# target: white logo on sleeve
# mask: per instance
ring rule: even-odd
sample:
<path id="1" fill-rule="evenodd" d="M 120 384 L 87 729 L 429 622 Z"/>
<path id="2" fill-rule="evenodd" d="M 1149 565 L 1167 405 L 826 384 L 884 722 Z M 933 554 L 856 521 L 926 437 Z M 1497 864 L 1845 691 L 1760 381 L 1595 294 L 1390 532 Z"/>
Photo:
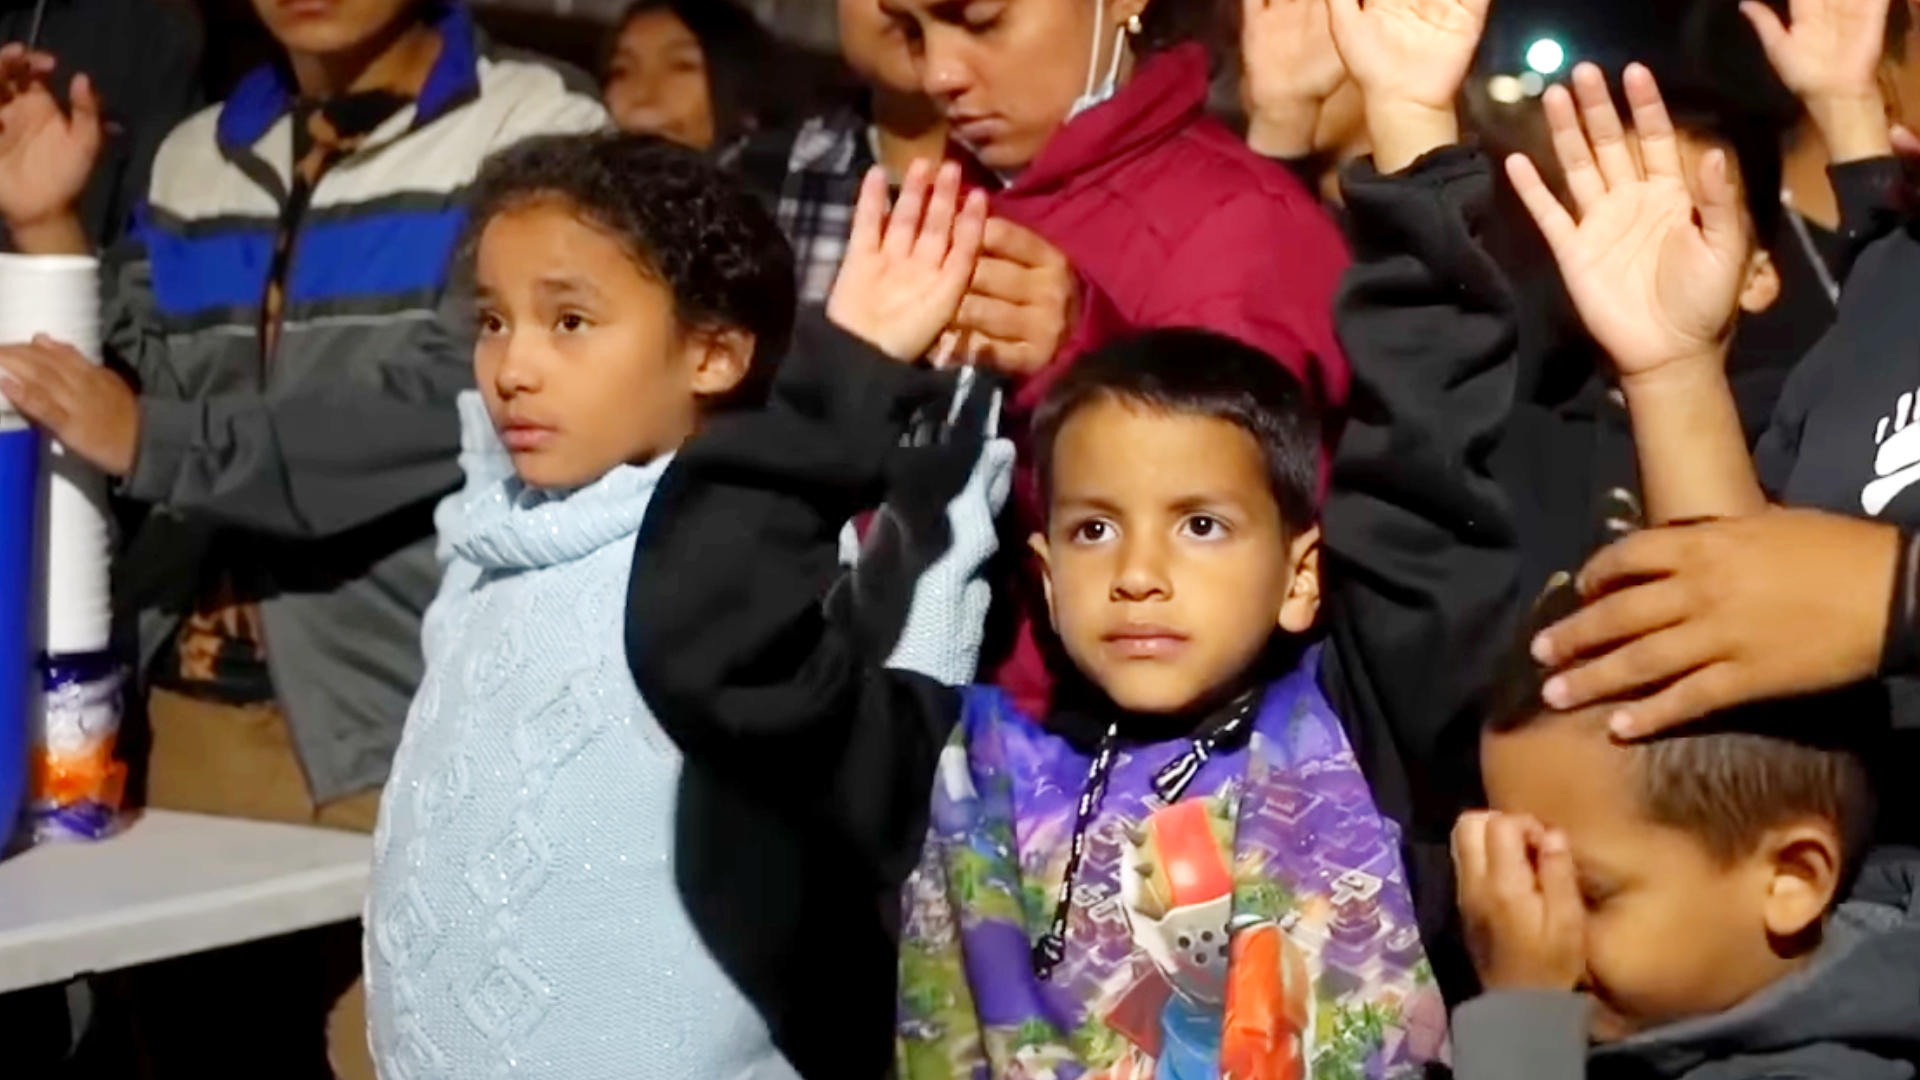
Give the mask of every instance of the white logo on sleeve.
<path id="1" fill-rule="evenodd" d="M 1915 394 L 1910 392 L 1901 394 L 1892 415 L 1881 417 L 1876 428 L 1875 441 L 1878 447 L 1874 463 L 1876 478 L 1865 485 L 1861 493 L 1862 507 L 1868 515 L 1877 516 L 1904 490 L 1920 481 L 1920 421 L 1920 415 L 1914 414 Z"/>

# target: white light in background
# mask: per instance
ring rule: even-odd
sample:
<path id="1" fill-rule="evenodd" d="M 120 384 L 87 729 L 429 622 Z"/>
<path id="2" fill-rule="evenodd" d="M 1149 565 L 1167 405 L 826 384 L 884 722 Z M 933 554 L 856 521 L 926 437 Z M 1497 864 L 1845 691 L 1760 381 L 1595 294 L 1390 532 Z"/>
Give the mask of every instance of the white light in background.
<path id="1" fill-rule="evenodd" d="M 1528 48 L 1525 59 L 1529 68 L 1543 76 L 1549 76 L 1560 72 L 1566 61 L 1566 52 L 1561 44 L 1550 38 L 1543 38 L 1533 42 Z"/>
<path id="2" fill-rule="evenodd" d="M 1547 85 L 1543 76 L 1536 72 L 1527 72 L 1520 76 L 1518 80 L 1523 94 L 1529 98 L 1536 98 L 1542 95 Z"/>
<path id="3" fill-rule="evenodd" d="M 1521 79 L 1511 75 L 1499 75 L 1488 79 L 1487 90 L 1489 98 L 1498 104 L 1511 105 L 1519 103 L 1525 97 Z"/>

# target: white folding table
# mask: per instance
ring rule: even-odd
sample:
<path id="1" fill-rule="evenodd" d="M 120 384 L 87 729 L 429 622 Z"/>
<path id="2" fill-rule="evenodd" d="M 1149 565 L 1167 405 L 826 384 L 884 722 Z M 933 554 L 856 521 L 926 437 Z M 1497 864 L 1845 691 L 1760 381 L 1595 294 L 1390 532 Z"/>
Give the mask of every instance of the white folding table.
<path id="1" fill-rule="evenodd" d="M 121 834 L 102 843 L 43 845 L 0 862 L 0 993 L 68 980 L 346 921 L 362 914 L 372 845 L 367 836 L 330 830 L 150 810 Z"/>

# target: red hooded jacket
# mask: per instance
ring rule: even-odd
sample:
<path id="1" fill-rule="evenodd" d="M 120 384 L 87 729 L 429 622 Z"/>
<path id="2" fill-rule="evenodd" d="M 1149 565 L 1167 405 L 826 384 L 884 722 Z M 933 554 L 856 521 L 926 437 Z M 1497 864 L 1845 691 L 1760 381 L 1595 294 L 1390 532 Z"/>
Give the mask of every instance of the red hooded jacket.
<path id="1" fill-rule="evenodd" d="M 1335 336 L 1332 303 L 1348 259 L 1342 237 L 1317 200 L 1290 172 L 1256 154 L 1206 113 L 1209 68 L 1203 47 L 1189 43 L 1150 57 L 1114 98 L 1073 119 L 1053 137 L 1035 161 L 992 200 L 993 213 L 1031 229 L 1065 252 L 1079 275 L 1083 291 L 1079 323 L 1053 363 L 1024 382 L 1015 395 L 1015 414 L 1027 414 L 1064 370 L 1088 350 L 1129 331 L 1160 327 L 1200 327 L 1235 337 L 1276 357 L 1319 393 L 1330 441 L 1348 393 L 1349 372 Z M 1022 617 L 1013 652 L 996 676 L 1031 715 L 1046 716 L 1052 681 L 1027 619 Z M 1021 490 L 1031 498 L 1031 462 L 1023 457 Z"/>

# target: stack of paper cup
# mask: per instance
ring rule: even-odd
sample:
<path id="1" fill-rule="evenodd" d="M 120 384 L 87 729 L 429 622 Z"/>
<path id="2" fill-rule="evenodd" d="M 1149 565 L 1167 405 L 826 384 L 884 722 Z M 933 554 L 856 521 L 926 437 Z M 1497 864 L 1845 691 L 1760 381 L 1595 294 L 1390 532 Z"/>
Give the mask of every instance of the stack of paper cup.
<path id="1" fill-rule="evenodd" d="M 37 508 L 40 490 L 40 438 L 6 402 L 0 398 L 0 816 L 0 847 L 4 847 L 19 816 L 29 773 L 29 749 L 33 742 L 31 712 L 38 690 L 35 680 L 37 601 L 35 585 L 38 538 Z"/>
<path id="2" fill-rule="evenodd" d="M 51 747 L 74 747 L 85 742 L 83 775 L 107 766 L 118 724 L 102 724 L 97 703 L 119 679 L 105 659 L 111 636 L 110 567 L 112 540 L 106 482 L 98 472 L 57 444 L 48 445 L 43 473 L 40 548 L 43 586 L 38 614 L 40 664 L 48 676 L 36 739 L 42 759 Z M 75 348 L 94 363 L 100 363 L 99 265 L 92 257 L 0 255 L 0 345 L 23 344 L 42 334 Z M 66 777 L 60 786 L 73 791 L 91 784 L 61 752 L 60 759 L 34 762 L 39 779 Z M 96 701 L 85 717 L 85 738 L 63 729 L 83 723 L 63 701 Z M 97 672 L 85 688 L 72 684 L 75 670 Z"/>

